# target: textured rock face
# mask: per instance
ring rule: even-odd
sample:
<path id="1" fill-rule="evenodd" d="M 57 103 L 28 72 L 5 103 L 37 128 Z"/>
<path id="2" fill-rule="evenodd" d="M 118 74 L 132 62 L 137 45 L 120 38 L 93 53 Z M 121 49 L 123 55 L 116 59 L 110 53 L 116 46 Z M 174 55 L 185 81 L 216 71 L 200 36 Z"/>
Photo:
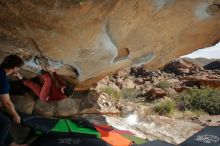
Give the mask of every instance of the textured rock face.
<path id="1" fill-rule="evenodd" d="M 162 139 L 167 142 L 173 143 L 174 144 L 178 144 L 182 142 L 188 138 L 202 129 L 202 128 L 199 124 L 190 122 L 188 121 L 181 121 L 181 120 L 164 117 L 154 116 L 150 116 L 150 115 L 146 117 L 144 117 L 146 118 L 141 120 L 143 121 L 139 121 L 134 125 L 133 126 L 129 125 L 125 118 L 106 117 L 106 121 L 113 126 L 117 128 L 126 129 L 134 133 L 138 136 L 145 139 L 151 140 Z"/>
<path id="2" fill-rule="evenodd" d="M 35 56 L 44 57 L 48 58 L 51 65 L 55 65 L 59 73 L 68 76 L 68 79 L 82 86 L 89 86 L 105 75 L 116 71 L 121 68 L 138 64 L 145 64 L 149 68 L 158 68 L 174 58 L 191 52 L 197 49 L 211 45 L 220 40 L 220 1 L 218 0 L 156 0 L 134 0 L 130 1 L 124 0 L 83 0 L 85 1 L 76 0 L 70 1 L 54 0 L 26 0 L 22 1 L 0 0 L 0 45 L 1 57 L 8 53 L 18 53 L 24 56 L 27 60 L 26 69 L 36 71 L 36 66 L 31 58 Z M 75 76 L 77 71 L 80 76 Z"/>
<path id="3" fill-rule="evenodd" d="M 198 71 L 202 70 L 202 68 L 195 64 L 189 61 L 182 59 L 176 59 L 172 61 L 171 62 L 164 66 L 163 70 L 168 73 L 175 73 L 177 75 L 192 74 L 194 72 L 200 72 Z"/>
<path id="4" fill-rule="evenodd" d="M 203 88 L 201 87 L 220 88 L 220 70 L 206 70 L 201 66 L 195 64 L 189 60 L 188 61 L 184 59 L 179 58 L 174 60 L 167 64 L 164 68 L 160 70 L 150 71 L 143 67 L 144 66 L 126 68 L 119 71 L 115 74 L 109 77 L 106 77 L 99 81 L 96 88 L 98 90 L 103 91 L 102 88 L 112 88 L 112 90 L 122 92 L 123 96 L 122 97 L 131 99 L 135 101 L 145 101 L 145 102 L 162 98 L 165 98 L 174 95 L 178 92 L 179 93 L 191 88 L 194 87 Z M 165 69 L 168 72 L 164 72 Z"/>

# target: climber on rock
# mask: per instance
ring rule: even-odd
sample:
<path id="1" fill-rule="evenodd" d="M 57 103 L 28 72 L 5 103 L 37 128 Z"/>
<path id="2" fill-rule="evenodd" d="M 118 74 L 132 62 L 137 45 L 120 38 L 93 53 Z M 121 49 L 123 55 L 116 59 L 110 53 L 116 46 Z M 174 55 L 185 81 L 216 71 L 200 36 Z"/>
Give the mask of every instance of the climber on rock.
<path id="1" fill-rule="evenodd" d="M 44 69 L 41 71 L 41 75 L 39 76 L 40 82 L 41 83 L 37 83 L 30 79 L 25 79 L 21 74 L 17 72 L 17 78 L 21 80 L 23 84 L 29 88 L 39 97 L 41 101 L 46 101 L 48 102 L 53 101 L 57 101 L 70 97 L 73 93 L 73 88 L 64 81 L 61 77 L 61 76 L 56 73 L 54 68 L 50 67 L 41 67 Z"/>

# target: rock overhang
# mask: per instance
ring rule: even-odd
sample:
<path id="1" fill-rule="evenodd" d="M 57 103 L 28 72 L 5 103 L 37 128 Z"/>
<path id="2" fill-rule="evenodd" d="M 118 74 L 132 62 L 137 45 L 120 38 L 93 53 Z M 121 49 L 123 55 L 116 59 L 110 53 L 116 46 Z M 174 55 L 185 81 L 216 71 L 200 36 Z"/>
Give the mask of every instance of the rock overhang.
<path id="1" fill-rule="evenodd" d="M 37 56 L 49 59 L 49 64 L 55 66 L 58 72 L 63 75 L 70 81 L 81 87 L 90 87 L 104 76 L 113 73 L 118 70 L 127 66 L 142 65 L 154 69 L 162 66 L 171 60 L 182 55 L 189 53 L 197 49 L 212 45 L 220 40 L 220 17 L 219 8 L 220 1 L 216 0 L 187 0 L 183 1 L 179 0 L 154 0 L 142 1 L 136 0 L 132 1 L 120 0 L 104 0 L 64 1 L 60 0 L 52 1 L 41 0 L 37 1 L 32 0 L 20 1 L 16 1 L 0 0 L 0 20 L 0 46 L 1 56 L 11 53 L 16 53 L 22 55 L 26 60 L 25 70 L 37 72 L 37 67 L 33 58 Z"/>

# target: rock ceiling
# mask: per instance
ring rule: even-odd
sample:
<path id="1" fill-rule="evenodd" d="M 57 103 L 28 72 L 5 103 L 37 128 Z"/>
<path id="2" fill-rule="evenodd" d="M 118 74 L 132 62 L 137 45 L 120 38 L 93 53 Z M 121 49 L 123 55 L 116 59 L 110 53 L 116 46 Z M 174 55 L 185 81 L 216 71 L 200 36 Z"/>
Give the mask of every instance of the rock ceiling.
<path id="1" fill-rule="evenodd" d="M 124 67 L 144 64 L 147 68 L 152 69 L 159 68 L 171 60 L 182 55 L 190 53 L 197 49 L 213 45 L 220 40 L 220 0 L 120 0 L 22 0 L 0 0 L 0 46 L 1 58 L 7 54 L 12 53 L 16 53 L 22 55 L 26 61 L 25 69 L 36 73 L 37 69 L 34 58 L 38 57 L 48 61 L 49 64 L 55 66 L 58 72 L 63 75 L 69 80 L 85 88 L 90 86 L 105 75 L 110 74 Z"/>

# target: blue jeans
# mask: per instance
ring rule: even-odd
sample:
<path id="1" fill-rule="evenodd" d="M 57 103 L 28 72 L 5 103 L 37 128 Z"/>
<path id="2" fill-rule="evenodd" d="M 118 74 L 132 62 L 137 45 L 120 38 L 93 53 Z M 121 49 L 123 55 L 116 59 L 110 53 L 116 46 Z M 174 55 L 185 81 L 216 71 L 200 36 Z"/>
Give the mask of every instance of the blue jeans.
<path id="1" fill-rule="evenodd" d="M 9 131 L 10 129 L 11 121 L 6 114 L 4 114 L 0 109 L 0 145 L 2 146 L 6 146 L 12 143 L 13 141 L 12 137 Z"/>

